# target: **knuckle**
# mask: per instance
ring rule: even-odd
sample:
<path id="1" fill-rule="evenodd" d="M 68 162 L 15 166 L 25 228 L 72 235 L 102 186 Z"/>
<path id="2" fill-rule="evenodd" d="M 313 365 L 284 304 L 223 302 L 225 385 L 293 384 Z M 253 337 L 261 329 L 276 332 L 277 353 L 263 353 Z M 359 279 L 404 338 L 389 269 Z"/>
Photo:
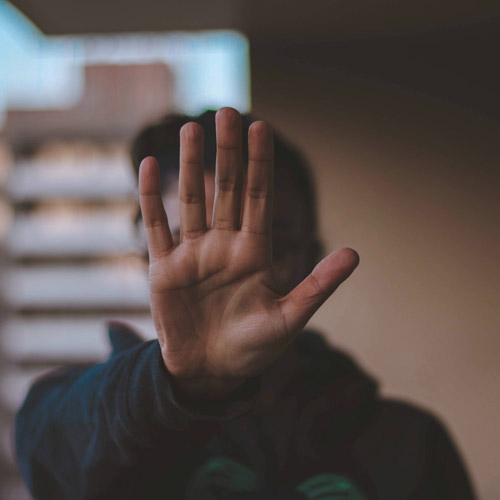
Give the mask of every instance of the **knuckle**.
<path id="1" fill-rule="evenodd" d="M 145 221 L 144 225 L 147 230 L 152 230 L 164 227 L 165 225 L 165 220 L 162 218 L 152 218 Z"/>
<path id="2" fill-rule="evenodd" d="M 269 196 L 269 192 L 267 189 L 259 187 L 250 187 L 247 191 L 248 196 L 253 199 L 267 199 Z"/>
<path id="3" fill-rule="evenodd" d="M 263 156 L 262 157 L 256 156 L 252 156 L 250 157 L 249 158 L 249 162 L 252 163 L 259 165 L 265 168 L 271 168 L 273 164 L 274 160 L 274 158 L 273 157 L 269 157 Z"/>
<path id="4" fill-rule="evenodd" d="M 313 290 L 313 294 L 312 292 L 313 297 L 320 297 L 326 294 L 320 285 L 318 280 L 312 273 L 310 276 L 310 281 L 311 287 Z"/>
<path id="5" fill-rule="evenodd" d="M 196 228 L 198 229 L 193 229 L 185 230 L 183 233 L 183 239 L 187 239 L 192 240 L 197 238 L 201 236 L 205 233 L 205 229 L 203 228 Z"/>
<path id="6" fill-rule="evenodd" d="M 216 229 L 227 230 L 235 230 L 236 226 L 234 222 L 229 220 L 223 219 L 216 219 L 213 224 L 212 227 Z"/>
<path id="7" fill-rule="evenodd" d="M 187 205 L 195 204 L 199 204 L 202 202 L 202 198 L 200 195 L 193 193 L 186 193 L 180 197 L 180 201 L 184 204 L 189 204 Z"/>
<path id="8" fill-rule="evenodd" d="M 242 226 L 241 231 L 257 235 L 261 235 L 268 234 L 264 231 L 256 225 L 252 224 L 246 224 Z"/>
<path id="9" fill-rule="evenodd" d="M 217 184 L 220 191 L 232 192 L 236 191 L 240 188 L 240 184 L 236 179 L 230 178 L 223 178 L 219 179 Z"/>

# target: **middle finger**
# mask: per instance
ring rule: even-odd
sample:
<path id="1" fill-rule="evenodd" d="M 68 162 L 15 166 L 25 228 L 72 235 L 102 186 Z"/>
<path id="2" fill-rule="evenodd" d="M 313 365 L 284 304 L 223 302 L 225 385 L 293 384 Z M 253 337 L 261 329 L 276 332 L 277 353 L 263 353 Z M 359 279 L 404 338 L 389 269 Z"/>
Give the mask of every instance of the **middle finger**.
<path id="1" fill-rule="evenodd" d="M 213 228 L 234 230 L 239 228 L 242 182 L 242 141 L 241 116 L 237 111 L 231 108 L 222 108 L 216 115 L 217 156 L 216 161 L 215 196 L 212 223 Z"/>

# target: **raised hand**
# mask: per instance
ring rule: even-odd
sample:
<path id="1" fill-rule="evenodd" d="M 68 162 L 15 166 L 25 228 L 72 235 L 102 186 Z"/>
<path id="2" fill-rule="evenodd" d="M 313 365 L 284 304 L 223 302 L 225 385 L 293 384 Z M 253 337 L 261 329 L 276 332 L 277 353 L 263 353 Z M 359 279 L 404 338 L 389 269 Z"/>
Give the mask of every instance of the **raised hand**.
<path id="1" fill-rule="evenodd" d="M 263 121 L 253 122 L 248 133 L 249 159 L 246 180 L 243 174 L 242 156 L 241 119 L 237 111 L 224 107 L 216 114 L 217 152 L 215 197 L 211 228 L 206 225 L 203 153 L 203 129 L 196 123 L 187 123 L 180 131 L 181 144 L 179 186 L 181 232 L 179 245 L 174 244 L 162 201 L 158 164 L 153 157 L 146 158 L 141 165 L 139 179 L 141 209 L 146 229 L 150 259 L 150 288 L 152 313 L 165 365 L 186 396 L 210 400 L 226 395 L 248 378 L 264 372 L 297 336 L 317 309 L 354 270 L 359 260 L 355 251 L 345 248 L 332 253 L 320 262 L 306 279 L 286 295 L 282 295 L 273 270 L 271 239 L 273 184 L 273 142 L 271 130 Z"/>

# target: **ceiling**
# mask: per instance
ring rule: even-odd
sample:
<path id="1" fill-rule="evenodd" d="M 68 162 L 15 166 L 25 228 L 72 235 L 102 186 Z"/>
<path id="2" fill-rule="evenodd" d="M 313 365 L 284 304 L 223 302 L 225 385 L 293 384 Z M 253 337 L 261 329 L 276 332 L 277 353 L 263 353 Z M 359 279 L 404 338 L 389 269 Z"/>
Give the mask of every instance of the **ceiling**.
<path id="1" fill-rule="evenodd" d="M 289 0 L 185 0 L 181 1 L 133 0 L 12 0 L 14 4 L 45 33 L 50 35 L 185 30 L 238 29 L 250 37 L 252 65 L 280 67 L 292 76 L 294 71 L 322 74 L 340 72 L 358 77 L 376 85 L 386 85 L 409 89 L 471 110 L 500 121 L 500 73 L 497 69 L 500 44 L 500 0 L 406 0 L 311 0 L 307 1 Z"/>
<path id="2" fill-rule="evenodd" d="M 44 33 L 53 35 L 68 34 L 212 29 L 238 29 L 254 39 L 329 37 L 334 38 L 364 37 L 384 34 L 423 31 L 439 27 L 476 22 L 500 12 L 500 3 L 496 0 L 441 1 L 431 0 L 410 1 L 392 0 L 311 0 L 307 2 L 296 0 L 184 0 L 180 1 L 136 0 L 87 0 L 83 1 L 67 0 L 12 0 L 13 4 L 39 27 Z"/>

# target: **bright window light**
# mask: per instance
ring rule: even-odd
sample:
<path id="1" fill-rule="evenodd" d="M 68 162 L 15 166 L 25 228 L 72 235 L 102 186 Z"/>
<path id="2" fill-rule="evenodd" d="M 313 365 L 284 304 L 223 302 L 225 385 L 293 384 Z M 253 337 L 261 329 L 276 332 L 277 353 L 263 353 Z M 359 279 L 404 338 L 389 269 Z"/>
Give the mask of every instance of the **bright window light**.
<path id="1" fill-rule="evenodd" d="M 250 108 L 249 48 L 247 39 L 241 34 L 233 31 L 181 32 L 160 34 L 154 33 L 72 36 L 45 36 L 17 10 L 4 0 L 0 0 L 0 127 L 6 109 L 41 109 L 68 108 L 74 106 L 84 94 L 84 66 L 96 64 L 142 64 L 164 62 L 170 69 L 174 78 L 174 105 L 178 111 L 190 114 L 197 114 L 208 108 L 231 106 L 242 112 L 248 112 Z"/>

